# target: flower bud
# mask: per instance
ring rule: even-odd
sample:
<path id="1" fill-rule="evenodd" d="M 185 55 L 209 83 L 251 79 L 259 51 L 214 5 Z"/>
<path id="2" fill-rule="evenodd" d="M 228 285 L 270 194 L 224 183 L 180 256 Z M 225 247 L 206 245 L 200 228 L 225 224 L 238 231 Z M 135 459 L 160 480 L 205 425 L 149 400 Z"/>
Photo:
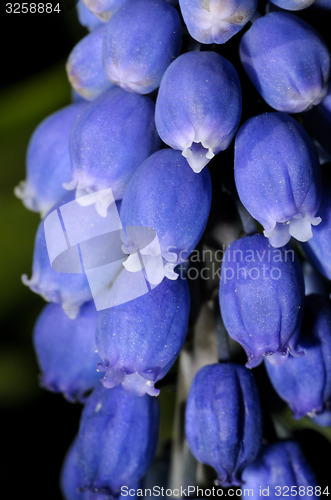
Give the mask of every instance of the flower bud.
<path id="1" fill-rule="evenodd" d="M 126 389 L 138 395 L 147 394 L 154 396 L 159 394 L 159 390 L 154 388 L 154 383 L 164 377 L 176 359 L 186 337 L 188 322 L 190 302 L 187 281 L 180 279 L 173 281 L 164 278 L 161 284 L 146 294 L 134 300 L 106 310 L 100 313 L 96 339 L 96 343 L 99 355 L 103 362 L 98 365 L 100 371 L 106 372 L 102 383 L 108 388 L 120 384 Z M 124 279 L 123 287 L 128 286 Z"/>
<path id="2" fill-rule="evenodd" d="M 40 295 L 46 300 L 57 304 L 61 304 L 63 309 L 70 318 L 76 317 L 82 304 L 92 300 L 92 296 L 86 274 L 82 272 L 74 274 L 62 272 L 58 272 L 52 268 L 46 244 L 44 225 L 44 220 L 39 225 L 37 232 L 35 242 L 32 271 L 32 276 L 29 280 L 26 274 L 22 276 L 23 283 L 28 286 L 34 292 Z M 63 204 L 65 199 L 67 201 L 72 200 L 74 195 L 71 191 L 59 204 Z"/>
<path id="3" fill-rule="evenodd" d="M 303 244 L 304 251 L 311 262 L 321 274 L 329 280 L 331 279 L 331 233 L 330 229 L 331 225 L 331 176 L 328 171 L 328 169 L 331 165 L 329 164 L 323 173 L 323 188 L 321 198 L 321 204 L 318 212 L 323 221 L 317 226 L 312 228 L 313 238 Z"/>
<path id="4" fill-rule="evenodd" d="M 74 90 L 85 99 L 91 101 L 103 93 L 107 89 L 114 87 L 113 83 L 108 80 L 103 68 L 103 42 L 105 30 L 105 26 L 99 27 L 79 41 L 70 54 L 66 67 L 68 78 Z"/>
<path id="5" fill-rule="evenodd" d="M 321 427 L 330 427 L 331 425 L 331 410 L 326 410 L 321 413 L 316 415 L 317 416 L 312 417 L 312 421 L 317 425 Z"/>
<path id="6" fill-rule="evenodd" d="M 315 0 L 270 0 L 273 4 L 283 9 L 294 11 L 304 9 L 308 7 L 313 4 Z"/>
<path id="7" fill-rule="evenodd" d="M 255 87 L 268 104 L 277 110 L 292 113 L 302 112 L 321 102 L 327 93 L 330 70 L 330 55 L 327 47 L 319 35 L 309 24 L 292 14 L 281 12 L 272 12 L 256 20 L 242 38 L 240 48 L 240 58 L 245 70 Z"/>
<path id="8" fill-rule="evenodd" d="M 101 360 L 95 352 L 95 338 L 97 323 L 97 314 L 93 302 L 83 305 L 76 319 L 69 319 L 58 304 L 50 304 L 45 307 L 39 317 L 34 330 L 34 343 L 40 367 L 42 372 L 41 385 L 51 391 L 56 392 L 62 392 L 67 399 L 71 401 L 84 399 L 84 395 L 98 383 L 100 376 L 97 371 L 97 363 Z"/>
<path id="9" fill-rule="evenodd" d="M 77 451 L 80 479 L 80 492 L 102 493 L 112 499 L 119 498 L 122 486 L 135 484 L 146 472 L 154 456 L 157 443 L 159 419 L 159 409 L 157 399 L 146 395 L 140 397 L 130 394 L 120 386 L 112 389 L 106 389 L 101 384 L 91 395 L 83 409 L 77 441 Z"/>
<path id="10" fill-rule="evenodd" d="M 315 106 L 309 111 L 303 114 L 302 117 L 306 128 L 311 135 L 318 140 L 323 147 L 331 154 L 331 145 L 330 141 L 331 127 L 331 86 L 328 93 L 322 102 L 316 106 Z"/>
<path id="11" fill-rule="evenodd" d="M 39 212 L 44 215 L 67 193 L 62 184 L 69 181 L 71 177 L 71 164 L 69 150 L 69 139 L 70 133 L 75 121 L 81 114 L 86 106 L 86 102 L 81 102 L 70 105 L 56 112 L 47 118 L 37 127 L 30 140 L 28 148 L 26 168 L 27 170 L 27 176 L 26 180 L 21 182 L 19 186 L 15 188 L 15 195 L 22 200 L 25 207 L 33 211 Z"/>
<path id="12" fill-rule="evenodd" d="M 236 71 L 231 63 L 215 52 L 203 52 L 193 51 L 181 55 L 169 66 L 162 79 L 156 103 L 155 121 L 158 132 L 162 140 L 171 147 L 181 151 L 194 172 L 200 172 L 205 166 L 218 152 L 226 149 L 232 141 L 239 124 L 241 113 L 241 92 L 239 79 Z"/>
<path id="13" fill-rule="evenodd" d="M 245 469 L 243 475 L 244 489 L 253 491 L 252 499 L 259 499 L 263 490 L 267 493 L 269 491 L 269 497 L 272 498 L 282 497 L 287 488 L 291 491 L 291 486 L 296 486 L 296 492 L 301 485 L 305 488 L 299 492 L 300 497 L 306 500 L 316 498 L 314 494 L 314 488 L 316 484 L 315 476 L 306 461 L 299 444 L 293 441 L 285 441 L 272 444 L 264 447 L 256 460 Z"/>
<path id="14" fill-rule="evenodd" d="M 280 366 L 267 362 L 266 367 L 271 382 L 279 396 L 287 402 L 294 414 L 294 418 L 298 419 L 306 415 L 313 416 L 327 409 L 331 409 L 331 368 L 330 364 L 331 354 L 331 310 L 329 305 L 320 295 L 311 295 L 306 298 L 303 326 L 298 343 L 298 348 L 306 355 L 298 357 L 289 356 L 284 363 Z"/>
<path id="15" fill-rule="evenodd" d="M 186 410 L 186 435 L 189 446 L 196 459 L 214 468 L 218 476 L 217 484 L 225 486 L 242 484 L 241 476 L 244 469 L 249 463 L 255 459 L 261 446 L 262 432 L 262 424 L 260 404 L 257 390 L 252 372 L 241 366 L 230 363 L 207 365 L 199 370 L 192 383 L 188 398 Z"/>
<path id="16" fill-rule="evenodd" d="M 127 3 L 113 15 L 106 28 L 104 43 L 104 65 L 106 74 L 111 81 L 128 91 L 146 94 L 158 88 L 163 74 L 169 65 L 179 54 L 182 41 L 182 30 L 180 18 L 175 8 L 163 1 L 155 0 L 136 0 Z"/>
<path id="17" fill-rule="evenodd" d="M 257 219 L 264 227 L 264 235 L 268 238 L 272 246 L 279 247 L 287 243 L 291 236 L 303 242 L 312 238 L 312 226 L 317 226 L 321 222 L 321 218 L 316 216 L 320 203 L 321 192 L 320 177 L 320 168 L 313 142 L 303 128 L 291 117 L 282 113 L 266 113 L 250 119 L 241 127 L 237 135 L 235 145 L 235 180 L 239 196 L 243 204 L 253 217 Z"/>
<path id="18" fill-rule="evenodd" d="M 180 0 L 180 7 L 185 23 L 190 34 L 193 38 L 201 43 L 209 44 L 214 43 L 221 44 L 227 41 L 244 27 L 246 23 L 250 20 L 256 10 L 257 4 L 257 0 L 232 0 L 224 2 L 217 0 L 210 0 L 207 9 L 205 3 L 201 0 Z"/>
<path id="19" fill-rule="evenodd" d="M 82 0 L 85 6 L 96 16 L 103 22 L 107 22 L 117 10 L 123 6 L 129 0 Z"/>
<path id="20" fill-rule="evenodd" d="M 85 27 L 90 31 L 92 31 L 97 28 L 103 24 L 101 20 L 92 13 L 86 6 L 83 2 L 84 1 L 80 0 L 79 1 L 76 8 L 77 9 L 78 19 L 81 25 Z"/>
<path id="21" fill-rule="evenodd" d="M 260 364 L 264 356 L 272 356 L 278 362 L 284 361 L 289 352 L 294 353 L 296 340 L 300 330 L 302 318 L 304 295 L 304 282 L 301 268 L 293 250 L 288 247 L 275 249 L 268 244 L 268 240 L 261 235 L 257 234 L 252 236 L 248 236 L 235 241 L 228 247 L 224 255 L 221 272 L 221 278 L 219 295 L 222 318 L 225 326 L 230 336 L 242 345 L 246 352 L 248 357 L 247 367 L 251 368 Z"/>
<path id="22" fill-rule="evenodd" d="M 171 279 L 175 279 L 179 276 L 174 272 L 174 267 L 186 260 L 199 241 L 205 228 L 208 219 L 211 202 L 211 184 L 208 169 L 199 176 L 195 175 L 179 152 L 168 149 L 163 149 L 148 158 L 135 173 L 124 195 L 120 213 L 123 226 L 146 226 L 154 229 L 159 242 L 162 256 L 165 262 L 165 276 Z M 159 271 L 155 268 L 155 274 Z M 183 191 L 185 186 L 185 196 Z"/>
<path id="23" fill-rule="evenodd" d="M 79 466 L 77 448 L 77 437 L 70 447 L 64 461 L 61 473 L 61 487 L 65 500 L 111 500 L 112 497 L 106 493 L 86 491 L 82 492 L 80 491 L 81 479 L 81 471 Z M 139 485 L 137 484 L 128 486 L 128 489 L 137 489 Z M 130 494 L 130 499 L 135 500 L 136 496 Z M 126 495 L 120 495 L 119 499 L 124 500 Z"/>
<path id="24" fill-rule="evenodd" d="M 68 190 L 77 188 L 77 196 L 105 189 L 111 188 L 116 200 L 121 199 L 133 173 L 141 163 L 145 159 L 158 148 L 159 142 L 154 123 L 154 105 L 150 98 L 127 92 L 117 87 L 104 93 L 91 103 L 87 107 L 75 124 L 70 139 L 70 147 L 72 163 L 72 181 L 65 186 Z"/>

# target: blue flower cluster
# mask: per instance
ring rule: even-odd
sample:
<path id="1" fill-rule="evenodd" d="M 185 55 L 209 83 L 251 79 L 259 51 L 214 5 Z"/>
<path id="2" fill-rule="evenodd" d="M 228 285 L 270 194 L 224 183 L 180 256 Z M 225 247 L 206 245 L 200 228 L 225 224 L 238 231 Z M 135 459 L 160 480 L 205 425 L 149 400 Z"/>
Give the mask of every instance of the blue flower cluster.
<path id="1" fill-rule="evenodd" d="M 28 145 L 26 179 L 14 190 L 27 208 L 40 213 L 43 219 L 36 234 L 32 278 L 23 277 L 24 284 L 50 302 L 41 313 L 34 330 L 34 345 L 40 367 L 42 386 L 84 405 L 77 435 L 64 462 L 61 483 L 66 500 L 117 500 L 124 486 L 138 492 L 156 453 L 170 455 L 158 444 L 159 424 L 158 396 L 163 387 L 178 384 L 177 421 L 173 469 L 185 471 L 194 459 L 214 469 L 215 486 L 252 488 L 252 498 L 259 498 L 263 489 L 275 500 L 284 487 L 299 488 L 301 499 L 316 498 L 321 491 L 300 447 L 289 430 L 284 440 L 269 436 L 262 417 L 270 411 L 258 390 L 260 376 L 274 388 L 274 397 L 287 403 L 295 419 L 307 416 L 315 427 L 331 424 L 331 312 L 328 292 L 331 275 L 331 99 L 330 88 L 331 61 L 328 43 L 300 16 L 305 9 L 323 15 L 325 7 L 316 0 L 272 0 L 273 5 L 255 0 L 80 0 L 78 7 L 79 20 L 90 32 L 72 49 L 66 68 L 74 94 L 73 103 L 42 121 Z M 206 248 L 219 266 L 213 280 L 206 278 Z M 196 483 L 208 484 L 208 474 L 191 474 Z M 175 472 L 166 484 L 179 486 Z M 182 444 L 184 430 L 191 456 Z M 188 477 L 179 474 L 184 487 Z M 202 256 L 193 260 L 193 250 Z"/>

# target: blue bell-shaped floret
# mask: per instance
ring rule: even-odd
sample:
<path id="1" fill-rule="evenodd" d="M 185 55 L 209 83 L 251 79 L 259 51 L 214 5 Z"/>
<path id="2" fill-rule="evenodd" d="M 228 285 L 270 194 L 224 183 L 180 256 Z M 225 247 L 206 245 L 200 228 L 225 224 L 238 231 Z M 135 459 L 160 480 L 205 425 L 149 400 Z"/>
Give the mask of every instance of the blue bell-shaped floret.
<path id="1" fill-rule="evenodd" d="M 309 259 L 320 273 L 328 279 L 331 280 L 331 176 L 328 171 L 331 165 L 329 163 L 324 170 L 322 179 L 323 183 L 323 189 L 321 199 L 321 204 L 318 212 L 322 220 L 321 224 L 313 228 L 313 238 L 303 244 L 303 248 Z"/>
<path id="2" fill-rule="evenodd" d="M 81 492 L 80 490 L 81 484 L 81 476 L 82 474 L 79 466 L 77 448 L 77 437 L 69 448 L 64 461 L 61 473 L 61 489 L 64 496 L 65 500 L 112 500 L 112 495 L 106 493 L 89 491 Z M 136 490 L 139 485 L 137 484 L 127 486 L 125 490 L 131 490 L 130 495 L 130 499 L 135 500 L 136 496 L 132 495 L 132 490 Z M 120 495 L 120 500 L 124 500 L 126 495 Z"/>
<path id="3" fill-rule="evenodd" d="M 81 0 L 84 4 L 94 15 L 98 17 L 101 21 L 106 22 L 111 18 L 114 13 L 126 3 L 129 1 L 127 0 Z"/>
<path id="4" fill-rule="evenodd" d="M 77 196 L 105 189 L 111 188 L 115 199 L 121 199 L 133 173 L 142 162 L 151 154 L 158 149 L 159 142 L 154 123 L 154 103 L 147 97 L 127 92 L 117 87 L 104 93 L 86 107 L 84 112 L 76 122 L 70 138 L 70 147 L 72 163 L 72 181 L 65 186 L 69 189 L 77 188 Z"/>
<path id="5" fill-rule="evenodd" d="M 138 395 L 147 394 L 154 396 L 159 395 L 159 390 L 154 388 L 154 383 L 163 378 L 169 370 L 176 359 L 186 337 L 188 323 L 190 302 L 188 286 L 185 280 L 179 279 L 175 281 L 165 279 L 157 287 L 138 298 L 99 313 L 96 343 L 98 353 L 103 362 L 98 364 L 100 371 L 106 372 L 102 381 L 105 387 L 113 387 L 121 383 L 124 388 Z M 125 289 L 127 283 L 124 278 L 122 285 Z"/>
<path id="6" fill-rule="evenodd" d="M 297 357 L 289 356 L 282 365 L 273 365 L 272 360 L 266 359 L 266 368 L 272 384 L 279 396 L 287 402 L 294 414 L 294 418 L 298 419 L 306 415 L 313 417 L 325 410 L 331 410 L 331 311 L 329 303 L 320 295 L 311 295 L 306 298 L 304 321 L 297 347 L 306 355 Z"/>
<path id="7" fill-rule="evenodd" d="M 186 260 L 201 238 L 208 218 L 211 202 L 211 184 L 208 169 L 198 176 L 193 172 L 182 155 L 177 151 L 169 149 L 164 149 L 150 156 L 140 167 L 134 175 L 124 195 L 121 208 L 121 219 L 124 227 L 131 226 L 144 226 L 154 229 L 160 246 L 160 251 L 165 264 L 164 275 L 171 279 L 175 279 L 179 276 L 174 271 L 174 267 Z M 134 260 L 125 264 L 128 269 L 129 263 L 134 272 Z M 158 274 L 159 270 L 158 265 L 154 274 Z"/>
<path id="8" fill-rule="evenodd" d="M 243 204 L 253 217 L 257 219 L 264 227 L 264 233 L 273 247 L 280 247 L 286 244 L 292 236 L 303 243 L 313 237 L 312 228 L 321 222 L 321 218 L 317 216 L 321 198 L 320 168 L 314 144 L 304 129 L 291 117 L 283 113 L 266 113 L 250 119 L 241 127 L 237 135 L 235 145 L 235 181 L 239 196 Z"/>
<path id="9" fill-rule="evenodd" d="M 85 99 L 91 101 L 100 95 L 106 90 L 115 86 L 107 77 L 103 68 L 103 42 L 105 30 L 105 25 L 102 25 L 79 41 L 72 51 L 67 62 L 66 67 L 68 78 L 74 90 Z"/>
<path id="10" fill-rule="evenodd" d="M 303 114 L 302 117 L 306 128 L 312 137 L 316 138 L 320 143 L 326 150 L 327 152 L 331 154 L 331 143 L 330 139 L 331 131 L 331 86 L 326 96 L 321 103 L 314 107 L 309 111 Z"/>
<path id="11" fill-rule="evenodd" d="M 328 83 L 330 72 L 330 55 L 326 45 L 315 30 L 308 24 L 295 15 L 283 12 L 272 12 L 256 20 L 248 31 L 243 36 L 240 47 L 240 55 L 241 61 L 250 79 L 258 91 L 268 104 L 277 110 L 292 113 L 302 112 L 321 102 L 328 91 Z"/>
<path id="12" fill-rule="evenodd" d="M 293 250 L 288 247 L 280 249 L 275 249 L 268 244 L 268 240 L 258 233 L 257 235 L 244 237 L 232 243 L 227 249 L 224 255 L 221 272 L 221 278 L 219 295 L 222 318 L 225 326 L 230 336 L 242 345 L 248 357 L 247 367 L 254 367 L 261 363 L 264 356 L 272 356 L 275 361 L 280 363 L 285 360 L 288 353 L 294 353 L 296 341 L 299 334 L 302 320 L 304 293 L 304 282 L 301 268 Z"/>
<path id="13" fill-rule="evenodd" d="M 175 8 L 166 2 L 157 0 L 136 0 L 128 2 L 113 15 L 106 28 L 104 43 L 104 65 L 106 74 L 110 80 L 126 90 L 143 94 L 149 93 L 159 87 L 162 76 L 169 65 L 179 54 L 182 41 L 182 30 L 180 18 Z"/>
<path id="14" fill-rule="evenodd" d="M 90 31 L 92 31 L 97 28 L 103 24 L 101 20 L 92 13 L 86 6 L 83 2 L 84 1 L 80 0 L 79 1 L 76 7 L 78 16 L 78 19 L 81 25 L 85 27 Z"/>
<path id="15" fill-rule="evenodd" d="M 169 66 L 162 79 L 156 103 L 156 110 L 155 119 L 158 132 L 162 140 L 171 147 L 181 151 L 194 172 L 200 172 L 215 155 L 229 146 L 237 130 L 241 115 L 241 92 L 239 79 L 236 71 L 230 62 L 215 52 L 205 52 L 193 51 L 181 55 Z"/>
<path id="16" fill-rule="evenodd" d="M 79 313 L 75 319 L 70 319 L 58 304 L 50 304 L 46 306 L 39 317 L 34 330 L 34 344 L 42 374 L 41 379 L 42 386 L 54 392 L 61 392 L 69 401 L 83 400 L 86 393 L 96 385 L 100 379 L 100 375 L 97 371 L 97 363 L 101 360 L 95 351 L 96 347 L 97 314 L 93 301 L 82 305 Z"/>
<path id="17" fill-rule="evenodd" d="M 45 215 L 51 208 L 56 203 L 66 194 L 66 190 L 62 184 L 71 180 L 71 164 L 69 150 L 69 138 L 71 131 L 76 119 L 81 115 L 87 104 L 86 102 L 78 102 L 64 108 L 56 112 L 44 120 L 37 128 L 32 136 L 28 147 L 26 164 L 27 174 L 27 178 L 15 190 L 16 196 L 21 199 L 27 208 Z"/>
<path id="18" fill-rule="evenodd" d="M 312 421 L 319 426 L 324 427 L 330 427 L 331 425 L 331 410 L 326 410 L 321 413 L 313 417 L 312 416 Z"/>
<path id="19" fill-rule="evenodd" d="M 264 446 L 257 459 L 245 469 L 243 474 L 244 488 L 248 491 L 252 491 L 251 498 L 256 499 L 260 499 L 263 494 L 271 500 L 276 500 L 284 497 L 287 491 L 291 491 L 293 495 L 296 490 L 304 500 L 317 499 L 318 496 L 314 494 L 314 488 L 316 485 L 316 479 L 304 456 L 301 448 L 299 444 L 293 441 L 284 441 Z M 296 488 L 291 489 L 292 486 Z"/>
<path id="20" fill-rule="evenodd" d="M 157 399 L 146 395 L 140 397 L 130 394 L 120 386 L 112 389 L 106 389 L 101 384 L 91 395 L 83 409 L 77 441 L 77 455 L 80 478 L 80 491 L 91 493 L 91 499 L 95 498 L 92 493 L 105 494 L 105 500 L 116 499 L 120 497 L 122 486 L 129 486 L 138 482 L 146 472 L 154 456 L 157 443 L 159 422 L 159 409 Z"/>
<path id="21" fill-rule="evenodd" d="M 256 458 L 261 446 L 262 438 L 262 419 L 258 393 L 252 372 L 242 366 L 228 363 L 203 366 L 196 375 L 192 383 L 187 401 L 185 427 L 187 440 L 190 448 L 196 459 L 213 467 L 216 471 L 218 476 L 217 483 L 223 486 L 242 484 L 241 476 L 245 467 Z"/>
<path id="22" fill-rule="evenodd" d="M 23 283 L 28 286 L 34 292 L 42 296 L 45 300 L 59 304 L 61 304 L 63 309 L 70 318 L 76 317 L 82 304 L 93 299 L 87 278 L 81 267 L 80 259 L 77 247 L 68 247 L 60 220 L 58 217 L 57 208 L 65 205 L 74 199 L 76 193 L 70 192 L 55 206 L 52 212 L 53 216 L 50 222 L 53 224 L 47 225 L 49 238 L 48 243 L 46 242 L 45 229 L 45 222 L 48 216 L 39 225 L 36 236 L 35 243 L 32 270 L 32 276 L 29 280 L 26 275 L 22 276 Z M 54 255 L 58 254 L 60 258 L 56 271 L 52 266 L 49 251 Z M 79 219 L 73 223 L 81 227 L 88 227 L 90 221 L 84 220 L 86 226 L 82 226 L 82 221 Z M 93 219 L 90 223 L 94 223 Z"/>
<path id="23" fill-rule="evenodd" d="M 201 43 L 208 44 L 215 43 L 220 44 L 224 43 L 241 30 L 252 17 L 256 10 L 257 6 L 257 0 L 230 0 L 226 1 L 218 0 L 211 0 L 207 3 L 203 0 L 180 0 L 180 7 L 185 23 L 190 34 L 193 38 Z"/>
<path id="24" fill-rule="evenodd" d="M 313 4 L 315 0 L 270 0 L 273 4 L 283 9 L 293 11 L 301 10 L 306 8 Z"/>

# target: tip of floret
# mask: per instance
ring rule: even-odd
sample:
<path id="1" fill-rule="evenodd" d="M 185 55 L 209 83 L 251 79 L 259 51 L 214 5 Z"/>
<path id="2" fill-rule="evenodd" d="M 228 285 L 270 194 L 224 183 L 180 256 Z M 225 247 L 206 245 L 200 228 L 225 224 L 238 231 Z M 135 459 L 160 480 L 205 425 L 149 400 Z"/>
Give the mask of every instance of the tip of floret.
<path id="1" fill-rule="evenodd" d="M 79 305 L 70 303 L 71 302 L 63 302 L 62 304 L 62 308 L 65 314 L 71 319 L 75 319 L 79 313 L 80 307 Z"/>
<path id="2" fill-rule="evenodd" d="M 133 394 L 137 396 L 142 396 L 146 394 L 153 396 L 159 396 L 160 391 L 153 386 L 155 382 L 151 380 L 146 378 L 137 372 L 129 373 L 126 369 L 122 368 L 108 367 L 99 362 L 98 366 L 98 370 L 106 372 L 104 377 L 101 381 L 105 388 L 112 388 L 118 385 L 122 385 L 124 389 Z"/>
<path id="3" fill-rule="evenodd" d="M 200 173 L 203 169 L 215 155 L 214 154 L 211 148 L 205 147 L 201 142 L 197 143 L 198 142 L 193 142 L 190 146 L 186 148 L 182 151 L 182 155 L 186 158 L 188 163 L 192 169 L 196 173 Z"/>
<path id="4" fill-rule="evenodd" d="M 291 237 L 291 236 L 301 242 L 305 242 L 309 240 L 313 237 L 312 226 L 317 226 L 323 220 L 319 217 L 308 216 L 308 215 L 297 214 L 289 220 L 282 222 L 276 222 L 271 226 L 264 229 L 264 234 L 269 240 L 270 245 L 276 248 L 282 247 L 288 243 Z"/>
<path id="5" fill-rule="evenodd" d="M 34 212 L 40 212 L 40 208 L 37 202 L 35 194 L 33 190 L 31 189 L 26 181 L 21 181 L 14 189 L 14 193 L 17 198 L 21 200 L 24 206 L 28 209 Z"/>

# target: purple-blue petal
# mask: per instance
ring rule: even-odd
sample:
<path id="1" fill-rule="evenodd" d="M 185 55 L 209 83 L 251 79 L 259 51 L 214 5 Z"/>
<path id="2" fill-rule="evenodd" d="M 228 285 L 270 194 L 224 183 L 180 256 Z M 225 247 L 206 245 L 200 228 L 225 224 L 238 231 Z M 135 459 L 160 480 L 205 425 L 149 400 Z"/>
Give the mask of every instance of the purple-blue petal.
<path id="1" fill-rule="evenodd" d="M 330 73 L 330 55 L 327 47 L 317 32 L 309 24 L 292 14 L 281 12 L 272 12 L 256 20 L 251 27 L 244 35 L 241 41 L 240 50 L 241 61 L 250 79 L 258 91 L 268 104 L 277 110 L 292 113 L 301 112 L 322 101 L 327 92 Z"/>
<path id="2" fill-rule="evenodd" d="M 262 419 L 258 393 L 252 373 L 244 367 L 230 363 L 203 366 L 196 375 L 192 383 L 187 402 L 185 427 L 187 440 L 191 451 L 197 460 L 211 466 L 216 470 L 218 477 L 218 484 L 225 486 L 242 484 L 241 476 L 245 467 L 256 458 L 261 446 L 262 436 Z"/>
<path id="3" fill-rule="evenodd" d="M 142 94 L 146 94 L 158 88 L 163 74 L 171 62 L 179 55 L 182 39 L 182 30 L 180 18 L 175 8 L 163 1 L 153 0 L 137 0 L 127 3 L 113 15 L 106 28 L 104 43 L 104 63 L 105 71 L 109 79 L 126 90 Z"/>
<path id="4" fill-rule="evenodd" d="M 101 360 L 95 351 L 96 344 L 95 339 L 97 324 L 97 314 L 93 302 L 83 305 L 75 319 L 70 319 L 58 304 L 50 304 L 45 307 L 39 317 L 34 330 L 34 344 L 42 374 L 41 379 L 42 386 L 52 391 L 63 393 L 68 400 L 83 400 L 86 393 L 94 387 L 100 379 L 100 375 L 97 371 L 97 363 Z"/>
<path id="5" fill-rule="evenodd" d="M 261 234 L 241 238 L 230 245 L 225 252 L 222 265 L 219 296 L 222 318 L 225 326 L 230 336 L 242 345 L 246 352 L 248 359 L 246 366 L 253 367 L 261 363 L 264 356 L 271 356 L 278 362 L 284 361 L 289 352 L 295 351 L 295 345 L 301 326 L 304 296 L 304 282 L 301 268 L 293 250 L 288 246 L 281 249 L 275 249 L 268 244 L 268 240 Z"/>

